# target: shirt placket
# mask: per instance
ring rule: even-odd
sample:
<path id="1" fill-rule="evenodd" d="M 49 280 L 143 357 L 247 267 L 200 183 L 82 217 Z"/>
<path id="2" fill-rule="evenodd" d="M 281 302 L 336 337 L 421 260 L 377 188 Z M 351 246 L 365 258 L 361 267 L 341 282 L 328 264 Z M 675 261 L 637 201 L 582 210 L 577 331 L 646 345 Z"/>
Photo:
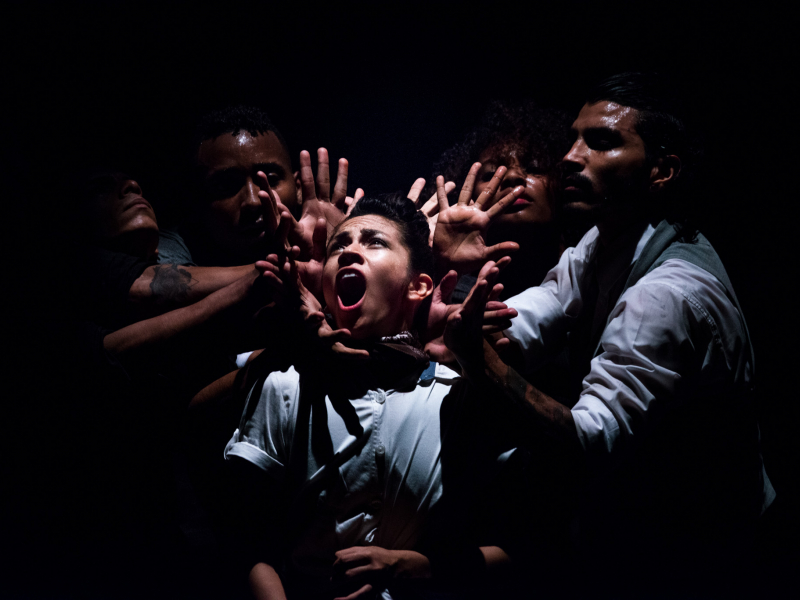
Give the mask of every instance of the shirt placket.
<path id="1" fill-rule="evenodd" d="M 371 451 L 374 458 L 371 465 L 373 472 L 374 481 L 376 485 L 373 491 L 373 498 L 370 503 L 370 511 L 375 517 L 379 518 L 383 508 L 383 492 L 385 485 L 385 458 L 386 450 L 382 438 L 382 417 L 385 406 L 386 398 L 386 392 L 380 388 L 371 392 L 373 413 L 373 431 L 371 437 Z"/>

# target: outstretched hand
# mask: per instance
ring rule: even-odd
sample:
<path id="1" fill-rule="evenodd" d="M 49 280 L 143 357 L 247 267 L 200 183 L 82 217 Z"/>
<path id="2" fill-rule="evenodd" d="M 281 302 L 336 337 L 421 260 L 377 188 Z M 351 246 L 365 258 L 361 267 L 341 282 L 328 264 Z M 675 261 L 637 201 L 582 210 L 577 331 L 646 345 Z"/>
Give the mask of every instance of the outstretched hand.
<path id="1" fill-rule="evenodd" d="M 480 163 L 475 163 L 470 170 L 456 204 L 449 207 L 444 181 L 441 176 L 437 177 L 437 198 L 439 212 L 434 235 L 433 248 L 439 271 L 454 269 L 460 274 L 470 273 L 478 269 L 488 261 L 496 261 L 520 248 L 517 243 L 508 241 L 489 246 L 486 245 L 486 234 L 490 225 L 523 192 L 523 186 L 518 186 L 498 201 L 494 198 L 506 171 L 506 167 L 499 167 L 486 189 L 473 202 L 472 194 Z"/>
<path id="2" fill-rule="evenodd" d="M 414 202 L 418 209 L 427 219 L 430 230 L 429 245 L 433 245 L 434 234 L 439 212 L 439 203 L 436 192 L 426 201 L 421 201 L 419 197 L 427 181 L 423 178 L 418 178 L 414 183 L 410 189 L 407 197 Z M 444 184 L 445 194 L 449 194 L 457 185 L 453 182 L 449 181 Z"/>
<path id="3" fill-rule="evenodd" d="M 482 363 L 483 351 L 483 336 L 501 331 L 509 327 L 511 319 L 517 315 L 517 311 L 496 300 L 502 290 L 502 285 L 495 283 L 504 262 L 511 260 L 506 257 L 496 264 L 492 261 L 485 264 L 479 273 L 477 281 L 463 303 L 449 313 L 443 336 L 444 344 L 454 356 L 464 371 L 468 371 Z"/>
<path id="4" fill-rule="evenodd" d="M 451 304 L 450 300 L 458 279 L 456 271 L 450 271 L 442 279 L 433 292 L 431 305 L 428 316 L 425 340 L 425 351 L 433 361 L 448 365 L 455 365 L 457 361 L 455 355 L 446 347 L 443 335 L 450 316 L 463 308 L 463 304 Z M 486 335 L 494 334 L 510 327 L 511 323 L 510 319 L 517 315 L 516 310 L 510 309 L 502 302 L 497 300 L 503 289 L 502 284 L 493 284 L 486 300 L 482 315 L 481 334 Z M 511 258 L 505 257 L 496 262 L 495 267 L 500 271 L 511 262 Z"/>
<path id="5" fill-rule="evenodd" d="M 336 183 L 331 194 L 330 168 L 328 153 L 324 147 L 317 150 L 318 163 L 316 181 L 311 164 L 310 154 L 306 151 L 300 152 L 300 174 L 302 202 L 300 219 L 296 220 L 288 211 L 286 216 L 281 215 L 281 219 L 287 219 L 289 223 L 287 238 L 290 244 L 299 248 L 301 260 L 309 260 L 313 251 L 313 234 L 318 220 L 323 219 L 326 224 L 326 235 L 329 235 L 362 196 L 364 192 L 359 187 L 353 199 L 347 196 L 347 188 L 349 164 L 345 158 L 339 159 Z M 276 204 L 278 213 L 286 208 L 266 191 L 260 191 L 259 195 L 264 203 Z M 260 171 L 259 176 L 266 180 L 266 176 Z"/>

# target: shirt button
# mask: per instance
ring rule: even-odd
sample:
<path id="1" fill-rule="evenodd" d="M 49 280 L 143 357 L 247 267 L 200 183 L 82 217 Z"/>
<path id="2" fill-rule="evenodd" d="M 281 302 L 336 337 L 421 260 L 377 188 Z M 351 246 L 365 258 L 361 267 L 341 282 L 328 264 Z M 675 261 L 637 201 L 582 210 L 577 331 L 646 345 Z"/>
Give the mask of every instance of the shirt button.
<path id="1" fill-rule="evenodd" d="M 383 394 L 379 394 L 376 398 L 377 403 L 379 404 L 383 404 L 385 401 L 385 395 Z"/>
<path id="2" fill-rule="evenodd" d="M 376 448 L 375 452 L 376 456 L 381 457 L 385 456 L 385 448 L 382 444 Z"/>

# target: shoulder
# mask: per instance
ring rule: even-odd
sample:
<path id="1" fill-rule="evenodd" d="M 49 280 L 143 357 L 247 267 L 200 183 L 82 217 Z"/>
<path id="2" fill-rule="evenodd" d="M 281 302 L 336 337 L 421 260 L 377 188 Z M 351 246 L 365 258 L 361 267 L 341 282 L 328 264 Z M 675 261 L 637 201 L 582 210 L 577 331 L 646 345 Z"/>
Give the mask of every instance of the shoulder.
<path id="1" fill-rule="evenodd" d="M 260 379 L 250 391 L 239 427 L 234 433 L 225 450 L 226 459 L 235 456 L 253 464 L 280 480 L 283 476 L 290 455 L 299 402 L 299 375 L 291 368 L 284 372 L 274 372 L 268 375 L 263 384 L 259 386 Z"/>
<path id="2" fill-rule="evenodd" d="M 721 350 L 729 365 L 736 365 L 748 356 L 749 341 L 744 319 L 721 282 L 709 272 L 689 262 L 678 259 L 669 259 L 645 276 L 623 294 L 612 311 L 604 336 L 604 342 L 615 341 L 612 347 L 629 345 L 633 349 L 647 347 L 660 348 L 659 352 L 671 355 L 687 354 L 702 358 L 713 349 Z"/>
<path id="3" fill-rule="evenodd" d="M 159 253 L 158 260 L 160 264 L 176 264 L 194 266 L 194 264 L 191 253 L 181 234 L 176 229 L 165 229 L 159 231 L 159 243 L 158 247 Z"/>
<path id="4" fill-rule="evenodd" d="M 282 412 L 292 412 L 295 404 L 299 401 L 300 381 L 300 375 L 293 367 L 289 367 L 286 371 L 276 371 L 269 374 L 264 383 L 260 391 L 260 402 L 266 409 L 273 405 L 281 407 Z M 253 390 L 254 394 L 259 390 Z"/>
<path id="5" fill-rule="evenodd" d="M 435 369 L 435 378 L 442 383 L 451 385 L 461 379 L 461 376 L 454 370 L 438 362 Z"/>
<path id="6" fill-rule="evenodd" d="M 623 294 L 619 301 L 652 298 L 668 303 L 683 305 L 702 316 L 711 326 L 718 321 L 725 321 L 735 316 L 739 319 L 740 315 L 723 283 L 712 274 L 700 267 L 685 260 L 674 258 L 666 261 L 648 274 Z"/>

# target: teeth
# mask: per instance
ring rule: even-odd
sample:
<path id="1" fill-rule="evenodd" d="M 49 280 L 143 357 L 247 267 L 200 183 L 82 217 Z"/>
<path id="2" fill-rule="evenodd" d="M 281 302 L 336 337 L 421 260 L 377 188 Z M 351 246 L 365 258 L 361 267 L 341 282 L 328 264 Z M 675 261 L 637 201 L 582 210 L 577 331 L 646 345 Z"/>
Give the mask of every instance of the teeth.
<path id="1" fill-rule="evenodd" d="M 341 278 L 342 280 L 352 278 L 354 278 L 358 276 L 354 273 L 345 273 Z"/>

